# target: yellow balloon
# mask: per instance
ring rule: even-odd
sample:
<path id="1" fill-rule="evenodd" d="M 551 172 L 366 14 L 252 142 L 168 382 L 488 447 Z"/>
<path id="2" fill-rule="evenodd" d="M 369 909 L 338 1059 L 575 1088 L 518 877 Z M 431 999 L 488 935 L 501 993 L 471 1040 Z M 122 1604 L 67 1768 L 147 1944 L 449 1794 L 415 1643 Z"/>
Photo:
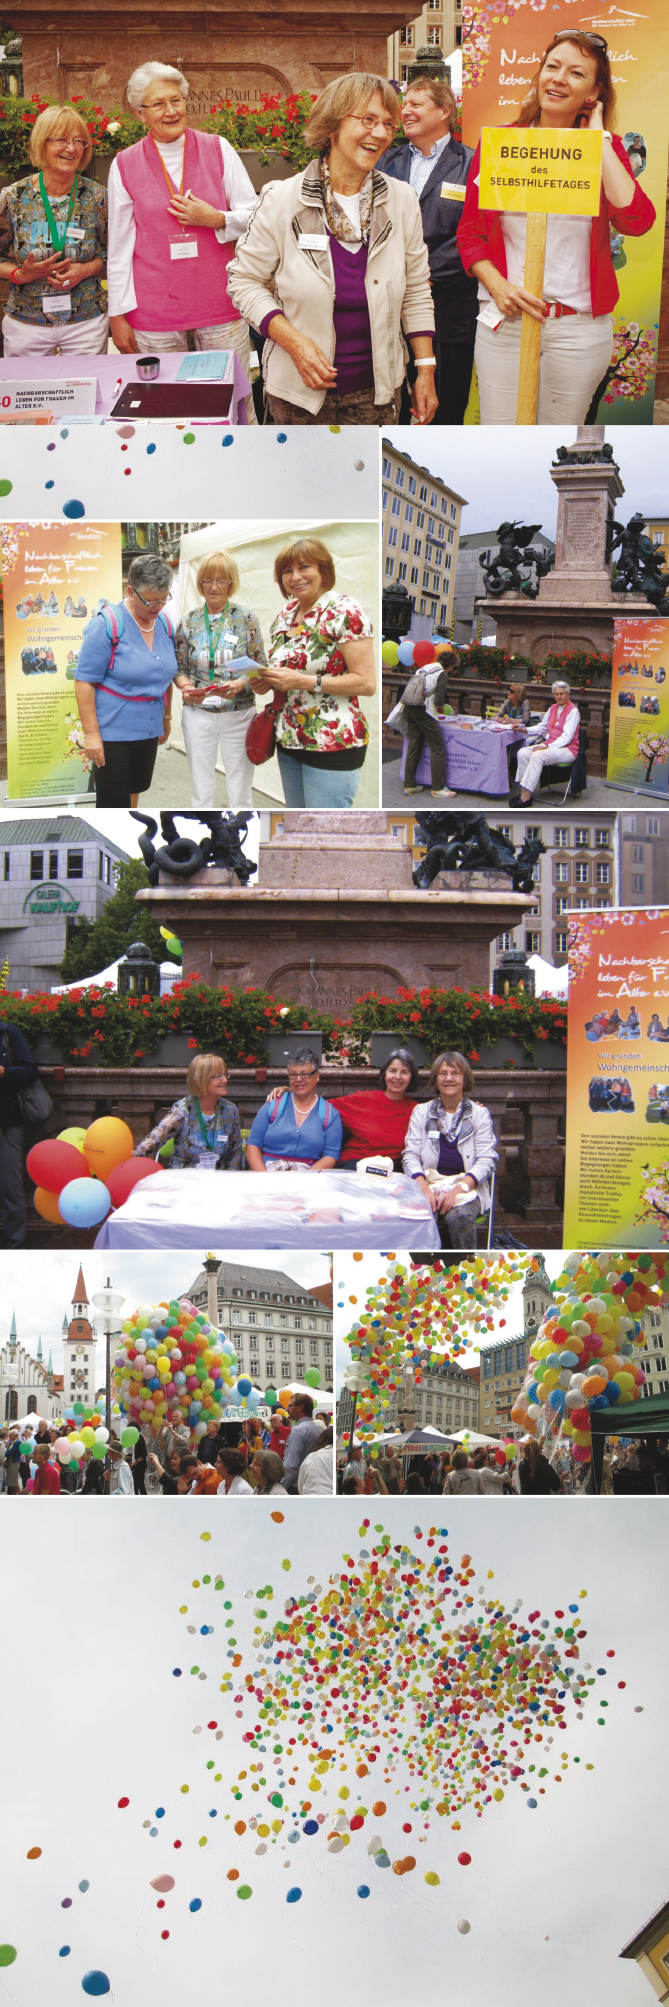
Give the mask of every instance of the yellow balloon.
<path id="1" fill-rule="evenodd" d="M 134 1138 L 128 1125 L 116 1117 L 107 1116 L 98 1119 L 85 1132 L 83 1152 L 90 1171 L 104 1182 L 113 1170 L 131 1156 L 134 1146 Z"/>

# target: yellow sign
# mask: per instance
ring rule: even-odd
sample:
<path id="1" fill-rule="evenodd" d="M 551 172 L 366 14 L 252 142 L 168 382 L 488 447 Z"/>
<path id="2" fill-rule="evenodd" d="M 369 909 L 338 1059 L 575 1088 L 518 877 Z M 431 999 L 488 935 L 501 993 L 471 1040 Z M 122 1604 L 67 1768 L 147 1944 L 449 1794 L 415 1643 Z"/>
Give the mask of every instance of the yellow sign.
<path id="1" fill-rule="evenodd" d="M 599 213 L 603 134 L 601 130 L 547 129 L 510 127 L 496 128 L 484 127 L 482 131 L 479 199 L 481 209 L 521 213 L 530 212 L 593 216 Z"/>

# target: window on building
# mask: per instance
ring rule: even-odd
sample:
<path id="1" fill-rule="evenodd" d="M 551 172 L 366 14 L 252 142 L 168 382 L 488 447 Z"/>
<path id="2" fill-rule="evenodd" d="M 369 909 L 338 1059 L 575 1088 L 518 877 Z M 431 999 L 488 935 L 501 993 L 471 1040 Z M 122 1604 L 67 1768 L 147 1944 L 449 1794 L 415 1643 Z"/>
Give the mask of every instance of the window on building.
<path id="1" fill-rule="evenodd" d="M 596 828 L 594 832 L 594 838 L 595 846 L 599 848 L 606 848 L 610 847 L 610 833 L 608 829 L 604 828 Z"/>
<path id="2" fill-rule="evenodd" d="M 387 510 L 388 496 L 388 492 L 384 488 L 383 492 L 382 503 L 382 508 L 384 512 Z"/>
<path id="3" fill-rule="evenodd" d="M 248 1319 L 249 1325 L 256 1325 L 257 1321 L 257 1313 L 254 1311 L 248 1311 Z"/>
<path id="4" fill-rule="evenodd" d="M 280 1313 L 279 1318 L 279 1323 L 281 1327 L 285 1327 L 287 1324 L 287 1317 L 285 1313 Z"/>
<path id="5" fill-rule="evenodd" d="M 410 551 L 410 537 L 407 532 L 403 532 L 401 540 L 401 547 L 402 551 Z"/>
<path id="6" fill-rule="evenodd" d="M 539 953 L 541 948 L 541 936 L 540 932 L 534 931 L 526 933 L 526 953 L 529 954 Z"/>
<path id="7" fill-rule="evenodd" d="M 644 864 L 645 860 L 645 845 L 634 843 L 631 848 L 631 860 L 633 864 Z"/>
<path id="8" fill-rule="evenodd" d="M 390 556 L 386 556 L 384 571 L 385 576 L 392 576 L 394 569 L 394 559 Z"/>
<path id="9" fill-rule="evenodd" d="M 562 826 L 554 830 L 554 848 L 567 848 L 569 843 L 569 832 L 568 827 Z"/>
<path id="10" fill-rule="evenodd" d="M 512 932 L 508 931 L 500 935 L 497 939 L 497 945 L 500 952 L 505 952 L 511 950 L 514 944 L 514 937 Z"/>
<path id="11" fill-rule="evenodd" d="M 631 888 L 632 894 L 638 896 L 644 894 L 645 888 L 645 875 L 642 873 L 632 873 L 631 878 Z"/>
<path id="12" fill-rule="evenodd" d="M 31 851 L 31 856 L 30 873 L 31 881 L 42 881 L 44 875 L 43 866 L 43 853 L 40 851 Z"/>
<path id="13" fill-rule="evenodd" d="M 575 847 L 581 849 L 589 847 L 589 831 L 587 827 L 576 827 L 574 833 Z"/>
<path id="14" fill-rule="evenodd" d="M 578 861 L 575 866 L 574 875 L 575 884 L 589 884 L 589 864 L 586 862 Z"/>
<path id="15" fill-rule="evenodd" d="M 604 886 L 608 886 L 610 881 L 610 867 L 608 863 L 596 863 L 596 884 Z"/>
<path id="16" fill-rule="evenodd" d="M 557 861 L 555 868 L 555 878 L 557 883 L 565 883 L 569 882 L 569 864 L 565 861 Z"/>
<path id="17" fill-rule="evenodd" d="M 409 495 L 414 496 L 416 495 L 416 489 L 417 485 L 415 476 L 410 475 L 408 481 L 408 491 Z"/>
<path id="18" fill-rule="evenodd" d="M 395 484 L 396 488 L 403 489 L 405 480 L 404 470 L 400 467 L 396 467 L 395 472 Z"/>
<path id="19" fill-rule="evenodd" d="M 83 850 L 75 849 L 67 851 L 67 880 L 82 880 L 84 875 L 84 865 Z"/>
<path id="20" fill-rule="evenodd" d="M 419 567 L 413 567 L 410 576 L 410 583 L 415 586 L 419 581 Z"/>
<path id="21" fill-rule="evenodd" d="M 421 503 L 427 503 L 428 497 L 427 485 L 421 484 L 419 491 L 419 499 Z"/>
<path id="22" fill-rule="evenodd" d="M 392 497 L 391 513 L 395 516 L 399 516 L 401 513 L 402 503 L 401 498 L 398 494 Z"/>
<path id="23" fill-rule="evenodd" d="M 414 32 L 413 27 L 405 27 L 400 30 L 400 47 L 413 47 L 414 43 Z"/>
<path id="24" fill-rule="evenodd" d="M 635 835 L 637 830 L 637 817 L 633 815 L 631 816 L 625 816 L 623 820 L 623 829 L 625 834 L 631 835 Z"/>
<path id="25" fill-rule="evenodd" d="M 558 930 L 555 935 L 555 953 L 566 954 L 568 949 L 568 935 L 567 931 Z"/>
<path id="26" fill-rule="evenodd" d="M 569 900 L 567 897 L 557 896 L 555 902 L 555 914 L 557 918 L 569 912 Z"/>
<path id="27" fill-rule="evenodd" d="M 384 478 L 389 478 L 391 474 L 391 461 L 385 457 L 382 462 L 382 470 Z"/>
<path id="28" fill-rule="evenodd" d="M 388 546 L 391 548 L 396 547 L 398 534 L 396 526 L 391 526 L 388 532 Z"/>
<path id="29" fill-rule="evenodd" d="M 403 583 L 406 581 L 407 573 L 407 564 L 404 562 L 400 562 L 398 566 L 398 578 L 399 582 Z"/>
<path id="30" fill-rule="evenodd" d="M 655 816 L 646 817 L 646 834 L 649 836 L 656 836 L 660 834 L 660 822 L 659 817 Z"/>
<path id="31" fill-rule="evenodd" d="M 295 1342 L 295 1351 L 297 1357 L 303 1357 L 304 1353 L 304 1340 L 298 1338 Z"/>
<path id="32" fill-rule="evenodd" d="M 239 1324 L 241 1319 L 241 1314 L 239 1308 L 234 1308 L 232 1314 L 232 1320 L 234 1324 Z"/>

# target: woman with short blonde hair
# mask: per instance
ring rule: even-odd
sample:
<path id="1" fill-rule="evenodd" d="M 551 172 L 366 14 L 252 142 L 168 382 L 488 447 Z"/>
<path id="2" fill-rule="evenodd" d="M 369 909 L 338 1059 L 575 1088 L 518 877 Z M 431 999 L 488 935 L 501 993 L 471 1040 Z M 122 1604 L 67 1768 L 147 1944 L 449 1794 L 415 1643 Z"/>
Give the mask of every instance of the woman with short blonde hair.
<path id="1" fill-rule="evenodd" d="M 191 1062 L 187 1073 L 186 1092 L 132 1152 L 133 1157 L 158 1155 L 171 1140 L 174 1148 L 165 1160 L 168 1168 L 196 1168 L 222 1171 L 237 1170 L 243 1167 L 239 1111 L 236 1105 L 227 1099 L 228 1071 L 225 1060 L 214 1054 L 198 1054 Z"/>
<path id="2" fill-rule="evenodd" d="M 305 137 L 317 157 L 298 175 L 265 186 L 229 270 L 229 287 L 239 311 L 266 338 L 262 368 L 271 418 L 281 423 L 391 424 L 397 416 L 407 354 L 405 336 L 410 338 L 418 369 L 412 401 L 415 422 L 429 424 L 436 408 L 432 346 L 434 315 L 419 204 L 414 190 L 377 172 L 379 161 L 393 140 L 402 115 L 397 95 L 387 80 L 372 73 L 351 73 L 332 81 L 320 95 L 306 124 Z"/>
<path id="3" fill-rule="evenodd" d="M 252 807 L 253 766 L 246 753 L 246 736 L 255 705 L 253 682 L 254 664 L 266 668 L 267 660 L 258 617 L 235 599 L 240 585 L 238 566 L 230 553 L 220 550 L 207 554 L 198 567 L 195 583 L 203 604 L 181 617 L 175 643 L 179 669 L 176 682 L 183 699 L 182 726 L 190 772 L 193 809 L 213 808 L 217 757 L 219 748 L 225 770 L 229 806 L 235 813 Z"/>
<path id="4" fill-rule="evenodd" d="M 104 188 L 81 172 L 90 162 L 93 147 L 89 129 L 73 105 L 49 106 L 37 116 L 30 138 L 29 153 L 35 172 L 0 191 L 0 277 L 9 281 L 9 295 L 2 325 L 4 356 L 104 353 L 107 349 L 108 317 L 101 282 L 107 267 L 107 200 Z"/>

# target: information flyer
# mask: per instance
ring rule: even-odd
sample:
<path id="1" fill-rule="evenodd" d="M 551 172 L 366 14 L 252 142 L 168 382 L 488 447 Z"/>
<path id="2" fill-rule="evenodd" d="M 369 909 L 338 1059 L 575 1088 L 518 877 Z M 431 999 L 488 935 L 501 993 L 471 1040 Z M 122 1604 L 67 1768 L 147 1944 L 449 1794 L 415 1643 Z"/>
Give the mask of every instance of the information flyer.
<path id="1" fill-rule="evenodd" d="M 8 794 L 10 799 L 70 796 L 87 790 L 89 766 L 83 755 L 82 733 L 73 689 L 81 637 L 88 620 L 107 602 L 118 603 L 122 596 L 121 539 L 120 523 L 4 523 L 1 529 L 7 723 Z"/>
<path id="2" fill-rule="evenodd" d="M 636 178 L 656 209 L 656 223 L 643 238 L 611 231 L 612 258 L 620 296 L 614 312 L 614 354 L 601 388 L 597 422 L 652 424 L 663 260 L 669 124 L 669 10 L 665 0 L 649 0 L 643 10 L 611 8 L 604 17 L 577 18 L 575 25 L 602 33 L 607 40 L 616 101 L 614 133 L 623 141 Z M 543 9 L 543 1 L 501 0 L 463 0 L 463 141 L 475 148 L 485 127 L 513 127 L 554 32 L 569 27 L 569 10 Z M 472 396 L 466 422 L 476 422 L 476 400 Z M 520 139 L 537 138 L 523 129 Z"/>
<path id="3" fill-rule="evenodd" d="M 614 642 L 607 782 L 612 785 L 639 788 L 655 797 L 669 798 L 669 619 L 618 619 L 614 624 Z"/>
<path id="4" fill-rule="evenodd" d="M 564 1245 L 571 1248 L 658 1247 L 669 1241 L 669 908 L 598 912 L 573 916 L 570 932 L 570 966 Z"/>

